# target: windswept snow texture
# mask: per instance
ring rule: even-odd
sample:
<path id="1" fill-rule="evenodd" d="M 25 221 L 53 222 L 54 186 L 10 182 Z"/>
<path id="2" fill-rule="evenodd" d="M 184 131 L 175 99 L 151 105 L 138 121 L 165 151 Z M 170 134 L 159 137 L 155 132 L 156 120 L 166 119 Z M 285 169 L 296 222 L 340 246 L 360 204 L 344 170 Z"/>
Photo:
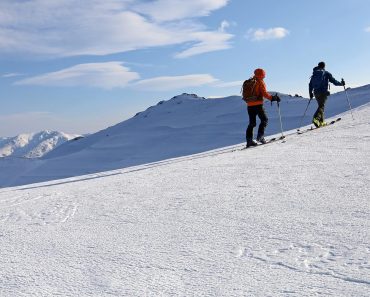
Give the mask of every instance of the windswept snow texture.
<path id="1" fill-rule="evenodd" d="M 215 99 L 205 99 L 192 94 L 183 94 L 166 101 L 161 101 L 156 105 L 128 120 L 77 141 L 64 144 L 47 154 L 42 161 L 24 170 L 19 166 L 11 171 L 12 164 L 2 162 L 9 169 L 7 177 L 0 180 L 0 187 L 20 185 L 93 173 L 133 166 L 206 151 L 214 149 L 237 144 L 245 141 L 245 131 L 248 121 L 245 103 L 237 96 Z M 297 128 L 308 103 L 308 99 L 296 98 L 282 95 L 281 109 L 283 126 L 286 130 Z M 344 92 L 330 96 L 326 110 L 327 118 L 349 109 L 348 105 Z M 276 102 L 272 107 L 267 101 L 265 107 L 269 116 L 269 124 L 265 134 L 270 135 L 280 132 L 280 126 Z M 353 107 L 358 106 L 370 101 L 370 85 L 348 91 Z M 317 105 L 314 100 L 310 105 L 303 124 L 309 124 Z"/>
<path id="2" fill-rule="evenodd" d="M 39 158 L 48 153 L 55 148 L 60 145 L 66 142 L 79 136 L 80 135 L 70 135 L 62 132 L 50 131 L 45 130 L 37 133 L 23 134 L 13 137 L 0 137 L 0 157 L 12 157 L 35 158 Z"/>
<path id="3" fill-rule="evenodd" d="M 300 135 L 290 135 L 285 143 L 278 142 L 255 148 L 240 151 L 241 145 L 119 170 L 15 188 L 0 189 L 0 296 L 267 296 L 343 296 L 364 297 L 370 294 L 370 207 L 369 203 L 370 183 L 370 103 L 354 111 L 354 122 L 347 112 L 337 124 Z"/>

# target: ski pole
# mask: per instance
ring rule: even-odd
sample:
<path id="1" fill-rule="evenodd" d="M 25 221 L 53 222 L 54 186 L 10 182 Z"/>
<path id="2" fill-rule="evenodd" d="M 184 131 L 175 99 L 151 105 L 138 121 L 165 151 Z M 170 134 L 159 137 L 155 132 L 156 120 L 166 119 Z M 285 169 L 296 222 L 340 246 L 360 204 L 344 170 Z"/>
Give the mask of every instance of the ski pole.
<path id="1" fill-rule="evenodd" d="M 312 99 L 313 98 L 310 98 L 305 110 L 303 115 L 300 121 L 299 127 L 301 127 L 302 123 L 307 111 L 309 106 Z M 301 129 L 298 128 L 297 130 L 299 131 Z"/>
<path id="2" fill-rule="evenodd" d="M 353 117 L 352 109 L 349 98 L 346 87 L 345 88 L 345 84 L 343 84 L 344 89 L 346 96 L 347 100 L 350 110 L 353 121 L 354 119 L 354 115 Z M 344 80 L 342 77 L 342 82 L 344 82 Z"/>
<path id="3" fill-rule="evenodd" d="M 285 137 L 283 131 L 282 120 L 281 115 L 280 106 L 279 102 L 277 102 L 279 117 L 280 122 L 281 134 L 282 134 L 281 139 L 284 139 Z"/>

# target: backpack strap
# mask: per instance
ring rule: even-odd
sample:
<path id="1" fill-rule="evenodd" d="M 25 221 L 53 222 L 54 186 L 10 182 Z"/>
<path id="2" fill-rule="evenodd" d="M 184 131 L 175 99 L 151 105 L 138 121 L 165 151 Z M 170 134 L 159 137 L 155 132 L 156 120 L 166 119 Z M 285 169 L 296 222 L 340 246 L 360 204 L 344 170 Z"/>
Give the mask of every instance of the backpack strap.
<path id="1" fill-rule="evenodd" d="M 244 101 L 249 102 L 256 102 L 261 100 L 262 99 L 258 96 L 252 96 L 254 97 L 249 97 L 244 99 Z"/>

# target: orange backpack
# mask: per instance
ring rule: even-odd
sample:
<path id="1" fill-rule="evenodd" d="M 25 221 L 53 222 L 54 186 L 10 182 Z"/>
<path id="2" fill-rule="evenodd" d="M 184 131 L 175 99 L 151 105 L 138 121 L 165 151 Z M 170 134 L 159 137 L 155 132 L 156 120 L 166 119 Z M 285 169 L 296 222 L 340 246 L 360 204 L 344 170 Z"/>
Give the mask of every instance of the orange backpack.
<path id="1" fill-rule="evenodd" d="M 254 93 L 257 80 L 257 79 L 253 77 L 249 79 L 244 81 L 241 92 L 242 94 L 242 99 L 247 102 L 250 99 L 255 99 L 256 95 Z"/>

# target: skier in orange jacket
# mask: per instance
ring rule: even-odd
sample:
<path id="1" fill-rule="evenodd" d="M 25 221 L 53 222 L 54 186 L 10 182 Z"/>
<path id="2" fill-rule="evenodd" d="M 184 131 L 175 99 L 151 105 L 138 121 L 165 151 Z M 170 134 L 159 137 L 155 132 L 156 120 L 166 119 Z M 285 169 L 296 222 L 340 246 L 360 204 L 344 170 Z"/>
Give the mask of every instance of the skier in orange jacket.
<path id="1" fill-rule="evenodd" d="M 266 89 L 266 86 L 263 80 L 266 75 L 265 71 L 259 68 L 254 71 L 254 75 L 252 79 L 255 82 L 251 91 L 251 95 L 244 99 L 244 91 L 243 94 L 243 99 L 247 104 L 248 106 L 249 124 L 246 131 L 246 137 L 247 147 L 258 145 L 253 139 L 253 130 L 256 125 L 256 117 L 258 116 L 261 121 L 258 130 L 257 137 L 257 141 L 263 144 L 267 143 L 264 137 L 264 132 L 266 127 L 268 123 L 268 119 L 265 110 L 263 106 L 263 97 L 271 101 L 275 101 L 280 102 L 279 96 L 275 95 L 273 96 L 268 93 Z"/>

